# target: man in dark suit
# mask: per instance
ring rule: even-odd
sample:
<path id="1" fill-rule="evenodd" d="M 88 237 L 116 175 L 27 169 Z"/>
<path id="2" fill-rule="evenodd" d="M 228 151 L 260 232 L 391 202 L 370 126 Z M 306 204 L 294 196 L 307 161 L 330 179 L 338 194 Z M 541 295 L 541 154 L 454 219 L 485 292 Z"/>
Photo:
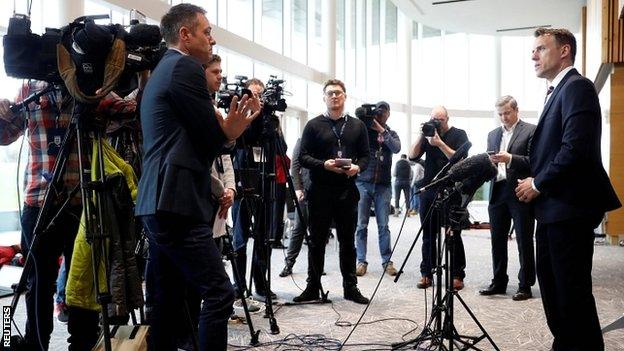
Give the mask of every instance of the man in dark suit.
<path id="1" fill-rule="evenodd" d="M 141 108 L 144 153 L 143 174 L 139 184 L 136 215 L 140 216 L 150 242 L 149 249 L 149 266 L 146 284 L 153 303 L 150 315 L 151 330 L 149 343 L 151 349 L 176 350 L 175 336 L 169 323 L 179 323 L 175 318 L 184 305 L 184 287 L 195 289 L 203 301 L 199 327 L 199 343 L 201 350 L 225 350 L 227 345 L 227 322 L 232 311 L 234 293 L 228 277 L 221 262 L 221 256 L 213 240 L 211 222 L 214 210 L 210 202 L 211 184 L 210 172 L 213 161 L 224 142 L 237 138 L 257 114 L 260 101 L 243 96 L 239 103 L 237 97 L 233 99 L 227 120 L 215 112 L 210 98 L 203 67 L 212 56 L 212 46 L 216 43 L 211 34 L 211 27 L 202 8 L 191 4 L 181 4 L 171 8 L 161 19 L 161 31 L 169 49 L 156 68 L 144 92 Z"/>
<path id="2" fill-rule="evenodd" d="M 495 181 L 491 182 L 490 199 L 488 209 L 491 227 L 491 234 L 493 269 L 493 279 L 489 287 L 479 291 L 481 295 L 505 294 L 508 281 L 507 269 L 508 257 L 507 237 L 513 220 L 520 261 L 520 269 L 518 274 L 519 284 L 518 290 L 512 297 L 515 301 L 524 300 L 532 297 L 531 286 L 535 285 L 535 265 L 533 240 L 534 226 L 534 218 L 530 205 L 519 201 L 515 194 L 515 189 L 518 179 L 523 179 L 530 175 L 529 158 L 529 146 L 535 130 L 535 125 L 519 120 L 517 101 L 512 96 L 502 96 L 496 103 L 497 114 L 500 118 L 502 126 L 493 130 L 488 134 L 487 147 L 491 161 L 498 166 L 498 174 Z"/>
<path id="3" fill-rule="evenodd" d="M 602 164 L 601 155 L 601 112 L 597 93 L 591 81 L 581 76 L 573 67 L 576 50 L 576 39 L 567 29 L 540 29 L 535 31 L 535 40 L 532 55 L 537 76 L 547 80 L 549 87 L 544 108 L 531 143 L 530 162 L 532 176 L 519 181 L 516 194 L 522 202 L 533 202 L 537 221 L 536 239 L 537 243 L 536 261 L 537 275 L 548 325 L 554 337 L 553 347 L 555 351 L 588 350 L 597 351 L 605 349 L 593 296 L 591 275 L 594 237 L 594 229 L 601 221 L 605 213 L 621 206 Z"/>

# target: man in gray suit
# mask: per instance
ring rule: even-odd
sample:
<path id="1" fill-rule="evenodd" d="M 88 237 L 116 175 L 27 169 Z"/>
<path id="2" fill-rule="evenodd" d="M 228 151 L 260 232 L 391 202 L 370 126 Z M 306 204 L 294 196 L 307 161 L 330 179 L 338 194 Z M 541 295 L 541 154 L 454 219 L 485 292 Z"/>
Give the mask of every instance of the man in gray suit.
<path id="1" fill-rule="evenodd" d="M 532 124 L 519 120 L 517 101 L 512 96 L 502 96 L 496 103 L 497 113 L 501 120 L 502 126 L 493 130 L 488 135 L 487 148 L 491 161 L 498 166 L 498 175 L 491 184 L 490 199 L 488 209 L 491 227 L 491 233 L 493 268 L 493 279 L 489 287 L 479 291 L 481 295 L 505 294 L 508 281 L 507 268 L 508 256 L 507 237 L 510 229 L 512 218 L 519 252 L 520 268 L 518 275 L 519 283 L 518 291 L 513 295 L 513 300 L 519 301 L 528 299 L 532 297 L 531 287 L 535 284 L 536 277 L 533 239 L 534 229 L 534 218 L 530 205 L 522 202 L 515 196 L 515 188 L 518 183 L 518 179 L 522 179 L 530 175 L 529 156 L 529 146 L 536 127 Z"/>

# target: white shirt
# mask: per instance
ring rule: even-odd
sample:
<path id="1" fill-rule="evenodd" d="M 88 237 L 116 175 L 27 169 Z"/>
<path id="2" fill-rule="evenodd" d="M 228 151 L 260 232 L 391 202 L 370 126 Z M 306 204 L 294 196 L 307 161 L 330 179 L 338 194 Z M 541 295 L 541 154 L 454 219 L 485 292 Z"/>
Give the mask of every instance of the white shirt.
<path id="1" fill-rule="evenodd" d="M 502 132 L 502 137 L 499 151 L 508 151 L 509 143 L 513 135 L 515 128 L 519 122 L 519 118 L 514 125 L 508 130 L 504 125 L 501 126 Z M 503 163 L 505 162 L 501 162 L 497 163 L 498 173 L 495 181 L 497 182 L 506 179 L 506 169 L 510 167 L 511 161 L 507 164 Z"/>
<path id="2" fill-rule="evenodd" d="M 565 76 L 570 70 L 574 69 L 574 66 L 569 66 L 558 73 L 558 74 L 549 85 L 553 87 L 553 93 L 556 88 L 561 82 Z M 550 98 L 553 94 L 551 93 L 546 97 L 544 105 L 548 102 Z"/>

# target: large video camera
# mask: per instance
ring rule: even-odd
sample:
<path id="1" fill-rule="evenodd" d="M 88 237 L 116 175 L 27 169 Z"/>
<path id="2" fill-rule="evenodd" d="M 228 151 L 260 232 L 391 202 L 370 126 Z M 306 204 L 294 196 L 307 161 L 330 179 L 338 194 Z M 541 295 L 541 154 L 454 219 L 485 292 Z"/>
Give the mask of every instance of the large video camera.
<path id="1" fill-rule="evenodd" d="M 266 85 L 266 88 L 262 95 L 263 107 L 263 114 L 270 114 L 276 111 L 283 112 L 286 110 L 287 106 L 285 99 L 283 98 L 284 94 L 284 90 L 282 86 L 285 80 L 279 79 L 273 75 L 271 75 L 269 80 Z"/>
<path id="2" fill-rule="evenodd" d="M 228 83 L 227 77 L 225 75 L 222 79 L 222 85 L 220 89 L 217 94 L 218 99 L 217 106 L 218 108 L 222 108 L 228 111 L 231 103 L 234 96 L 238 96 L 239 102 L 243 95 L 247 95 L 251 98 L 253 94 L 246 86 L 248 78 L 247 76 L 237 75 L 234 83 Z"/>
<path id="3" fill-rule="evenodd" d="M 3 37 L 5 71 L 8 76 L 21 79 L 32 79 L 41 80 L 51 83 L 65 83 L 70 78 L 84 95 L 95 95 L 95 91 L 103 87 L 107 78 L 110 86 L 129 84 L 134 73 L 155 67 L 166 50 L 158 25 L 136 24 L 131 26 L 129 34 L 121 25 L 96 25 L 95 20 L 108 18 L 108 15 L 80 17 L 61 29 L 47 28 L 42 36 L 31 32 L 31 22 L 29 16 L 16 14 L 10 19 L 7 34 Z M 68 87 L 73 96 L 75 91 Z"/>
<path id="4" fill-rule="evenodd" d="M 422 132 L 425 137 L 434 137 L 436 130 L 438 134 L 441 134 L 441 122 L 438 120 L 432 118 L 432 119 L 422 124 Z"/>
<path id="5" fill-rule="evenodd" d="M 381 107 L 379 103 L 377 104 L 363 104 L 355 110 L 355 116 L 364 122 L 367 128 L 372 129 L 373 121 L 377 116 L 381 116 L 384 111 L 384 107 Z"/>

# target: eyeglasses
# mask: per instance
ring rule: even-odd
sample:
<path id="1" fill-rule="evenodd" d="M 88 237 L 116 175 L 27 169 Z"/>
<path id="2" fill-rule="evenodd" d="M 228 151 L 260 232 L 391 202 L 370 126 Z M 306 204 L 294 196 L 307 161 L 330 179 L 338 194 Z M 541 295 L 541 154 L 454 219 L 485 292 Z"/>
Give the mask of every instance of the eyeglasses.
<path id="1" fill-rule="evenodd" d="M 333 96 L 337 97 L 341 97 L 344 93 L 344 92 L 339 90 L 336 90 L 332 91 L 327 91 L 325 92 L 325 96 L 329 97 L 333 97 Z"/>

